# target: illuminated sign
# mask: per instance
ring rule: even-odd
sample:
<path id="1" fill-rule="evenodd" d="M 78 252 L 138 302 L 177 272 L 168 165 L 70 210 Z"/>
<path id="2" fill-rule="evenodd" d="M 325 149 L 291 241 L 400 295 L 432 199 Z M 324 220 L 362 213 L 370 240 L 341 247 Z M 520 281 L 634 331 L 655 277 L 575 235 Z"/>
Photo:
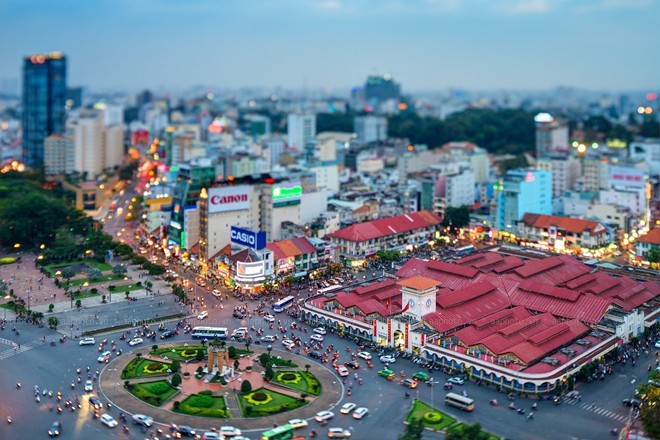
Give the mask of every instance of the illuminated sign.
<path id="1" fill-rule="evenodd" d="M 619 149 L 623 149 L 627 147 L 628 146 L 627 142 L 617 139 L 611 139 L 613 140 L 608 140 L 606 144 L 608 148 Z"/>
<path id="2" fill-rule="evenodd" d="M 296 182 L 295 183 L 283 184 L 279 186 L 274 186 L 272 190 L 272 200 L 274 204 L 285 204 L 289 202 L 299 202 L 302 196 L 303 191 L 300 183 Z"/>
<path id="3" fill-rule="evenodd" d="M 208 214 L 214 213 L 249 209 L 250 193 L 250 187 L 246 185 L 238 186 L 215 188 L 208 189 Z"/>
<path id="4" fill-rule="evenodd" d="M 610 181 L 612 185 L 639 188 L 645 188 L 645 170 L 629 167 L 610 166 Z"/>
<path id="5" fill-rule="evenodd" d="M 266 232 L 255 232 L 237 227 L 232 225 L 230 236 L 232 242 L 257 250 L 262 249 L 266 246 Z"/>
<path id="6" fill-rule="evenodd" d="M 264 262 L 236 262 L 236 276 L 237 280 L 241 281 L 241 279 L 250 279 L 254 280 L 256 278 L 264 277 L 265 273 Z"/>

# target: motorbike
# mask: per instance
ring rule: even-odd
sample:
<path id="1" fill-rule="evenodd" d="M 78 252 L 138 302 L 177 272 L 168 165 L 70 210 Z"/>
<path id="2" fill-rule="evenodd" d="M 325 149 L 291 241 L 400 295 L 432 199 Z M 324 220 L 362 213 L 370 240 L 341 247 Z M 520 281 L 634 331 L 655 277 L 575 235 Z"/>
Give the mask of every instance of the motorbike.
<path id="1" fill-rule="evenodd" d="M 12 424 L 13 420 L 11 416 L 8 416 L 7 418 L 7 422 L 8 424 Z"/>
<path id="2" fill-rule="evenodd" d="M 513 402 L 509 404 L 508 407 L 509 409 L 514 410 L 516 409 L 516 407 L 514 403 Z"/>
<path id="3" fill-rule="evenodd" d="M 517 413 L 521 415 L 525 415 L 525 410 L 522 408 L 518 408 L 517 411 Z"/>
<path id="4" fill-rule="evenodd" d="M 124 425 L 122 429 L 123 429 L 123 432 L 128 433 L 129 433 L 129 427 L 125 425 Z"/>
<path id="5" fill-rule="evenodd" d="M 534 410 L 534 411 L 538 409 L 538 407 L 537 403 L 534 403 L 532 406 L 532 410 Z"/>
<path id="6" fill-rule="evenodd" d="M 532 412 L 531 412 L 527 415 L 527 419 L 530 420 L 534 417 L 534 413 Z"/>
<path id="7" fill-rule="evenodd" d="M 489 403 L 493 406 L 497 406 L 499 404 L 497 400 L 495 399 L 491 399 Z"/>
<path id="8" fill-rule="evenodd" d="M 55 341 L 51 341 L 50 344 L 50 346 L 56 346 L 56 345 Z"/>
<path id="9" fill-rule="evenodd" d="M 19 389 L 21 388 L 22 384 L 19 382 L 16 383 L 16 388 Z"/>

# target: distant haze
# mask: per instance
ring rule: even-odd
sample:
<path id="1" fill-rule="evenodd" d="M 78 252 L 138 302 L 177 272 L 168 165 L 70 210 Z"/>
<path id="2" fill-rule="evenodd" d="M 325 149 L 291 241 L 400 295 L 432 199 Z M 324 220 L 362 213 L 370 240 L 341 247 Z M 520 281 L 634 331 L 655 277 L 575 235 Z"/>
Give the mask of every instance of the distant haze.
<path id="1" fill-rule="evenodd" d="M 405 91 L 442 89 L 452 86 L 477 89 L 543 89 L 562 85 L 594 89 L 660 89 L 660 0 L 174 0 L 1 0 L 0 5 L 0 79 L 21 78 L 21 58 L 29 53 L 59 50 L 67 54 L 69 86 L 81 85 L 96 89 L 185 88 L 203 83 L 220 87 L 347 88 L 361 84 L 368 74 L 389 72 Z"/>

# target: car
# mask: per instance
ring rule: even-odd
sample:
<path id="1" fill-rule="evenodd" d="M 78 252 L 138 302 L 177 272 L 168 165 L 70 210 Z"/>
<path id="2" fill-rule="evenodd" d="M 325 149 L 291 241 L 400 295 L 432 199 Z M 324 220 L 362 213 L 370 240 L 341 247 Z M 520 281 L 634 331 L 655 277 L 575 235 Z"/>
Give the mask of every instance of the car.
<path id="1" fill-rule="evenodd" d="M 273 315 L 269 314 L 268 314 L 264 316 L 264 320 L 270 323 L 276 322 L 275 321 L 275 317 Z"/>
<path id="2" fill-rule="evenodd" d="M 217 298 L 221 298 L 222 295 L 220 291 L 216 289 L 213 289 L 211 293 L 213 293 L 211 294 Z"/>
<path id="3" fill-rule="evenodd" d="M 176 432 L 180 434 L 182 436 L 194 437 L 196 436 L 196 432 L 192 427 L 185 425 L 178 425 L 176 429 Z"/>
<path id="4" fill-rule="evenodd" d="M 390 380 L 394 377 L 394 373 L 392 370 L 386 369 L 382 369 L 384 370 L 379 370 L 378 373 L 381 376 L 386 378 Z"/>
<path id="5" fill-rule="evenodd" d="M 92 392 L 93 390 L 93 383 L 91 380 L 87 380 L 85 383 L 84 390 L 86 392 Z"/>
<path id="6" fill-rule="evenodd" d="M 241 313 L 237 311 L 235 313 L 234 311 L 232 317 L 239 319 L 243 319 L 244 317 L 245 316 Z"/>
<path id="7" fill-rule="evenodd" d="M 100 416 L 100 419 L 102 423 L 110 428 L 114 428 L 114 427 L 118 426 L 118 422 L 110 415 L 106 413 L 105 413 Z"/>
<path id="8" fill-rule="evenodd" d="M 641 401 L 640 401 L 636 399 L 632 399 L 626 398 L 627 399 L 623 399 L 622 403 L 624 406 L 638 408 L 641 406 Z"/>
<path id="9" fill-rule="evenodd" d="M 150 427 L 153 423 L 153 419 L 151 417 L 141 414 L 134 414 L 132 417 L 134 423 L 140 425 L 142 425 L 146 427 Z"/>
<path id="10" fill-rule="evenodd" d="M 259 339 L 263 342 L 274 342 L 276 339 L 276 337 L 272 335 L 267 335 L 262 337 Z"/>
<path id="11" fill-rule="evenodd" d="M 134 346 L 140 344 L 141 344 L 144 342 L 142 338 L 135 338 L 133 339 L 128 342 L 129 346 Z"/>
<path id="12" fill-rule="evenodd" d="M 197 317 L 198 320 L 202 320 L 208 317 L 208 311 L 202 311 Z"/>
<path id="13" fill-rule="evenodd" d="M 284 339 L 283 338 L 282 343 L 285 347 L 290 349 L 290 348 L 294 346 L 295 344 L 294 342 L 288 339 Z"/>
<path id="14" fill-rule="evenodd" d="M 429 374 L 425 372 L 417 372 L 412 376 L 414 380 L 415 379 L 416 379 L 424 381 L 428 381 L 430 378 Z"/>
<path id="15" fill-rule="evenodd" d="M 95 345 L 95 339 L 90 337 L 86 338 L 84 338 L 79 341 L 79 345 L 81 346 L 88 345 Z"/>
<path id="16" fill-rule="evenodd" d="M 324 338 L 322 335 L 317 334 L 313 334 L 312 336 L 311 334 L 310 340 L 314 341 L 321 342 L 325 339 Z"/>
<path id="17" fill-rule="evenodd" d="M 295 429 L 305 428 L 308 427 L 308 423 L 306 420 L 300 419 L 293 419 L 288 421 L 288 424 L 292 426 Z"/>
<path id="18" fill-rule="evenodd" d="M 90 405 L 95 409 L 99 409 L 103 408 L 103 405 L 100 400 L 95 396 L 90 396 L 89 401 Z"/>
<path id="19" fill-rule="evenodd" d="M 380 361 L 383 363 L 394 363 L 396 362 L 396 358 L 392 355 L 385 355 L 380 357 Z"/>
<path id="20" fill-rule="evenodd" d="M 207 431 L 206 433 L 205 431 L 202 437 L 201 436 L 202 440 L 223 440 L 223 438 L 219 433 L 211 431 Z"/>
<path id="21" fill-rule="evenodd" d="M 348 430 L 341 428 L 330 428 L 328 432 L 328 437 L 331 438 L 347 438 L 351 436 L 351 432 Z"/>
<path id="22" fill-rule="evenodd" d="M 368 352 L 364 351 L 360 351 L 357 356 L 365 360 L 370 360 L 372 359 L 372 355 Z"/>
<path id="23" fill-rule="evenodd" d="M 231 437 L 240 436 L 241 434 L 241 430 L 237 428 L 230 426 L 221 426 L 219 430 L 219 434 L 220 433 L 222 437 Z"/>
<path id="24" fill-rule="evenodd" d="M 171 330 L 166 330 L 166 331 L 162 333 L 160 337 L 161 339 L 165 339 L 170 338 L 175 336 L 175 332 Z"/>
<path id="25" fill-rule="evenodd" d="M 349 371 L 342 365 L 341 365 L 337 367 L 337 371 L 340 377 L 345 377 L 349 375 Z"/>
<path id="26" fill-rule="evenodd" d="M 413 389 L 417 387 L 417 381 L 416 381 L 412 379 L 405 379 L 400 383 L 403 385 L 409 388 Z"/>
<path id="27" fill-rule="evenodd" d="M 348 414 L 352 411 L 357 407 L 357 404 L 348 402 L 350 403 L 346 403 L 343 405 L 342 406 L 340 410 L 340 413 L 344 414 Z"/>
<path id="28" fill-rule="evenodd" d="M 112 353 L 109 351 L 104 351 L 106 352 L 101 353 L 97 359 L 98 362 L 100 363 L 107 362 L 111 357 Z"/>
<path id="29" fill-rule="evenodd" d="M 352 416 L 356 419 L 361 419 L 368 414 L 368 409 L 365 407 L 360 407 L 353 412 Z"/>
<path id="30" fill-rule="evenodd" d="M 53 422 L 49 430 L 48 431 L 49 436 L 54 437 L 55 437 L 59 436 L 62 430 L 62 426 L 61 422 L 57 421 Z"/>
<path id="31" fill-rule="evenodd" d="M 465 382 L 462 378 L 458 377 L 452 377 L 448 379 L 447 382 L 450 383 L 458 385 L 464 385 L 464 381 Z"/>
<path id="32" fill-rule="evenodd" d="M 360 368 L 360 364 L 358 362 L 354 361 L 349 361 L 344 364 L 344 365 L 353 369 L 358 369 Z"/>
<path id="33" fill-rule="evenodd" d="M 239 329 L 235 329 L 232 333 L 231 337 L 234 338 L 238 339 L 242 339 L 246 337 L 247 331 L 241 328 Z"/>
<path id="34" fill-rule="evenodd" d="M 327 332 L 325 328 L 321 327 L 318 327 L 314 329 L 313 332 L 320 335 L 325 335 Z"/>
<path id="35" fill-rule="evenodd" d="M 660 348 L 660 341 L 657 341 L 655 344 L 655 348 Z"/>
<path id="36" fill-rule="evenodd" d="M 308 355 L 309 357 L 317 359 L 321 359 L 323 355 L 321 352 L 314 350 L 316 351 L 311 351 Z"/>
<path id="37" fill-rule="evenodd" d="M 329 411 L 325 410 L 327 411 L 322 411 L 317 413 L 315 416 L 315 420 L 319 422 L 322 422 L 327 421 L 333 418 L 335 414 L 333 412 Z"/>

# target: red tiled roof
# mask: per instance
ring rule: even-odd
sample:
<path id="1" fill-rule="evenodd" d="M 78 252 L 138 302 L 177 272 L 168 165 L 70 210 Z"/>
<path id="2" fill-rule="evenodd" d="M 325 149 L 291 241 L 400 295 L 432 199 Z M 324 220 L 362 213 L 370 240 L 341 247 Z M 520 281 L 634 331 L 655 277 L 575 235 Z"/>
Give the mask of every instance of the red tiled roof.
<path id="1" fill-rule="evenodd" d="M 409 287 L 413 289 L 421 291 L 435 287 L 440 285 L 441 283 L 435 280 L 417 275 L 413 277 L 401 280 L 396 284 L 403 286 Z"/>
<path id="2" fill-rule="evenodd" d="M 571 256 L 567 255 L 560 255 L 538 260 L 526 260 L 523 265 L 518 267 L 510 273 L 515 276 L 544 283 L 551 285 L 560 285 L 591 272 L 593 269 Z"/>
<path id="3" fill-rule="evenodd" d="M 586 231 L 593 235 L 597 235 L 606 232 L 605 227 L 598 222 L 594 221 L 575 218 L 540 214 L 526 213 L 523 217 L 521 221 L 527 225 L 527 226 L 546 230 L 554 225 L 558 230 L 576 234 L 582 234 Z"/>
<path id="4" fill-rule="evenodd" d="M 440 224 L 441 220 L 438 216 L 428 211 L 422 211 L 413 213 L 355 224 L 347 227 L 328 235 L 330 237 L 356 242 L 361 242 L 383 237 L 399 234 L 418 229 L 426 228 Z"/>
<path id="5" fill-rule="evenodd" d="M 365 205 L 362 206 L 352 211 L 352 214 L 359 214 L 368 213 L 370 210 L 369 206 Z"/>
<path id="6" fill-rule="evenodd" d="M 638 238 L 637 242 L 647 243 L 649 244 L 660 245 L 660 228 L 655 228 L 651 230 L 646 234 Z"/>
<path id="7" fill-rule="evenodd" d="M 199 243 L 200 242 L 196 242 L 190 249 L 189 252 L 194 254 L 199 255 L 200 250 Z"/>
<path id="8" fill-rule="evenodd" d="M 296 237 L 296 238 L 269 243 L 266 247 L 274 253 L 274 258 L 276 261 L 281 259 L 293 257 L 306 254 L 312 254 L 316 252 L 316 248 L 312 245 L 306 237 Z"/>

